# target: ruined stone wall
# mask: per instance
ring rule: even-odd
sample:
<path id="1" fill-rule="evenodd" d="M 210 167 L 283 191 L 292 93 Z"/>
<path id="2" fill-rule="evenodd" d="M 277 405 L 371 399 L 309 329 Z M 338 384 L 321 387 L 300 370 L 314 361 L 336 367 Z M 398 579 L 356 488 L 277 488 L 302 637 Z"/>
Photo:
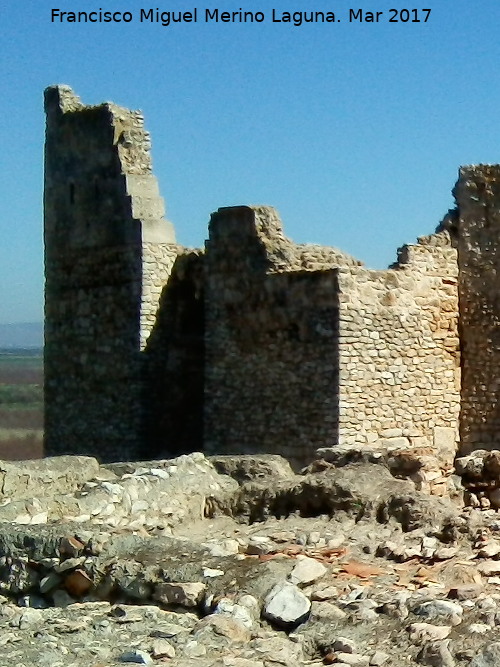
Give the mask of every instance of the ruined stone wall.
<path id="1" fill-rule="evenodd" d="M 205 326 L 204 253 L 199 250 L 185 250 L 176 257 L 167 283 L 162 288 L 154 325 L 143 352 L 145 384 L 146 447 L 148 456 L 159 458 L 203 450 L 203 437 Z"/>
<path id="2" fill-rule="evenodd" d="M 339 441 L 344 444 L 365 445 L 431 447 L 451 463 L 456 449 L 460 400 L 460 359 L 458 333 L 458 318 L 457 263 L 456 250 L 448 246 L 423 244 L 404 247 L 398 267 L 384 271 L 372 271 L 360 268 L 339 271 L 340 335 L 339 341 L 340 392 Z"/>
<path id="3" fill-rule="evenodd" d="M 149 134 L 144 130 L 142 114 L 109 103 L 86 107 L 66 85 L 46 90 L 45 223 L 46 296 L 45 311 L 45 433 L 47 454 L 86 453 L 107 460 L 180 454 L 202 448 L 211 453 L 280 453 L 298 466 L 308 461 L 313 450 L 338 444 L 361 446 L 379 445 L 430 448 L 447 462 L 452 458 L 458 438 L 459 412 L 463 454 L 472 449 L 500 447 L 500 372 L 500 245 L 500 166 L 464 167 L 455 190 L 457 206 L 437 233 L 401 249 L 398 263 L 386 271 L 367 270 L 360 262 L 334 248 L 296 244 L 286 237 L 277 213 L 270 207 L 232 207 L 213 213 L 205 252 L 178 247 L 151 167 Z"/>
<path id="4" fill-rule="evenodd" d="M 463 355 L 463 378 L 461 428 L 461 447 L 464 454 L 475 449 L 500 449 L 500 291 L 499 287 L 500 265 L 500 165 L 480 165 L 461 168 L 459 179 L 454 191 L 457 203 L 457 217 L 454 230 L 459 253 L 461 328 Z"/>
<path id="5" fill-rule="evenodd" d="M 311 246 L 297 246 L 284 237 L 281 224 L 274 210 L 266 207 L 221 209 L 212 217 L 207 251 L 207 292 L 205 441 L 208 452 L 270 452 L 283 454 L 296 465 L 306 462 L 316 448 L 341 444 L 433 447 L 452 459 L 457 440 L 460 399 L 460 362 L 458 332 L 457 256 L 446 235 L 419 245 L 405 247 L 398 267 L 385 271 L 370 271 L 337 250 Z"/>
<path id="6" fill-rule="evenodd" d="M 168 281 L 173 269 L 174 264 L 178 256 L 182 253 L 182 249 L 175 244 L 155 243 L 142 243 L 142 282 L 140 336 L 140 347 L 142 351 L 145 347 L 155 324 L 163 290 Z"/>
<path id="7" fill-rule="evenodd" d="M 47 119 L 45 165 L 45 258 L 46 270 L 45 315 L 45 444 L 47 454 L 86 453 L 107 460 L 137 457 L 143 442 L 143 406 L 144 394 L 141 349 L 153 324 L 152 316 L 160 295 L 159 281 L 165 281 L 177 250 L 171 227 L 163 218 L 163 204 L 151 168 L 149 135 L 144 131 L 142 115 L 110 104 L 87 108 L 67 86 L 47 88 L 45 99 Z"/>
<path id="8" fill-rule="evenodd" d="M 208 452 L 281 453 L 298 466 L 317 446 L 335 444 L 337 440 L 338 398 L 338 295 L 336 266 L 340 263 L 355 266 L 358 262 L 334 249 L 317 246 L 297 246 L 284 237 L 281 222 L 273 209 L 268 207 L 236 207 L 220 210 L 212 216 L 206 252 L 207 276 L 206 291 L 205 446 Z"/>

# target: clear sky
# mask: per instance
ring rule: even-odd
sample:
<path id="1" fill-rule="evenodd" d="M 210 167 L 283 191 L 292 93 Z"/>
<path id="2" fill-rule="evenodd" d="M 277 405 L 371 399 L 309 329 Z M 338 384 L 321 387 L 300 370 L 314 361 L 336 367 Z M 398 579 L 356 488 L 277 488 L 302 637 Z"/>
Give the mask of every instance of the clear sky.
<path id="1" fill-rule="evenodd" d="M 337 246 L 379 269 L 395 260 L 396 247 L 431 232 L 453 202 L 451 193 L 460 163 L 500 162 L 500 3 L 496 0 L 394 0 L 374 2 L 322 0 L 175 1 L 151 3 L 135 0 L 4 0 L 0 12 L 2 105 L 0 179 L 0 322 L 40 321 L 43 307 L 43 256 L 42 215 L 44 123 L 42 93 L 47 84 L 66 83 L 89 105 L 107 101 L 143 110 L 152 135 L 154 168 L 180 243 L 192 246 L 203 245 L 210 213 L 222 205 L 271 204 L 280 211 L 287 234 L 295 240 Z M 51 23 L 51 9 L 63 11 L 131 11 L 132 23 Z M 198 7 L 198 22 L 169 25 L 139 21 L 140 10 L 191 11 Z M 262 23 L 205 23 L 205 9 L 263 11 Z M 335 23 L 305 23 L 300 26 L 272 21 L 272 8 L 279 19 L 285 11 L 335 11 Z M 349 22 L 349 9 L 383 12 L 378 23 Z M 391 8 L 419 10 L 409 16 L 422 22 L 389 22 Z M 423 8 L 432 9 L 427 23 Z"/>

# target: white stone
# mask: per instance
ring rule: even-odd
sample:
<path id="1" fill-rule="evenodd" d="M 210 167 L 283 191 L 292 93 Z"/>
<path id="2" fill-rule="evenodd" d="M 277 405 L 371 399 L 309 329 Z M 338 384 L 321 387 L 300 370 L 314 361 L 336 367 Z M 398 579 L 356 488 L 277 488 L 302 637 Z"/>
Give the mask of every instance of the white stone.
<path id="1" fill-rule="evenodd" d="M 223 557 L 236 554 L 239 552 L 239 548 L 240 546 L 237 540 L 233 539 L 226 539 L 226 540 L 210 542 L 203 543 L 201 546 L 207 549 L 212 556 L 217 557 Z"/>
<path id="2" fill-rule="evenodd" d="M 413 641 L 438 641 L 447 638 L 451 631 L 452 627 L 450 626 L 438 626 L 426 623 L 414 623 L 409 626 L 408 630 L 410 634 L 410 639 Z"/>
<path id="3" fill-rule="evenodd" d="M 24 629 L 29 628 L 42 622 L 44 617 L 41 611 L 37 609 L 33 608 L 28 608 L 21 614 L 18 620 L 18 625 L 20 629 Z"/>
<path id="4" fill-rule="evenodd" d="M 478 555 L 481 558 L 494 558 L 500 554 L 500 542 L 496 541 L 492 541 L 487 543 L 479 550 Z"/>
<path id="5" fill-rule="evenodd" d="M 163 639 L 158 639 L 153 642 L 153 647 L 152 654 L 154 658 L 174 658 L 176 654 L 175 648 L 167 640 Z"/>
<path id="6" fill-rule="evenodd" d="M 297 585 L 304 585 L 316 581 L 326 574 L 328 570 L 324 565 L 315 559 L 303 556 L 302 558 L 297 557 L 297 563 L 290 574 L 289 577 L 290 582 Z"/>
<path id="7" fill-rule="evenodd" d="M 482 574 L 486 576 L 500 575 L 500 561 L 486 561 L 477 565 L 477 570 Z"/>
<path id="8" fill-rule="evenodd" d="M 266 598 L 263 614 L 266 618 L 284 626 L 295 625 L 305 619 L 309 613 L 311 606 L 311 602 L 294 584 L 287 582 L 281 582 L 274 586 Z"/>
<path id="9" fill-rule="evenodd" d="M 327 547 L 331 549 L 335 549 L 341 546 L 345 541 L 345 535 L 344 535 L 340 533 L 338 534 L 333 536 L 329 538 L 327 543 Z"/>
<path id="10" fill-rule="evenodd" d="M 481 623 L 476 623 L 472 624 L 467 627 L 467 631 L 472 634 L 485 634 L 491 630 L 492 626 L 487 624 Z"/>
<path id="11" fill-rule="evenodd" d="M 333 586 L 326 586 L 326 587 L 314 590 L 311 596 L 311 600 L 320 601 L 330 600 L 339 596 L 339 592 L 337 588 Z"/>
<path id="12" fill-rule="evenodd" d="M 255 618 L 250 609 L 242 604 L 237 604 L 227 598 L 223 598 L 216 606 L 214 613 L 217 614 L 233 618 L 247 628 L 252 629 L 255 624 Z"/>
<path id="13" fill-rule="evenodd" d="M 439 455 L 440 458 L 449 463 L 453 462 L 456 452 L 457 431 L 453 428 L 436 426 L 433 433 L 434 446 Z"/>
<path id="14" fill-rule="evenodd" d="M 205 656 L 207 651 L 205 645 L 201 644 L 195 640 L 189 640 L 185 645 L 183 649 L 183 653 L 186 657 L 191 658 L 199 658 Z"/>
<path id="15" fill-rule="evenodd" d="M 454 625 L 458 625 L 461 621 L 463 613 L 463 608 L 460 604 L 447 600 L 435 599 L 419 605 L 413 610 L 416 615 L 423 616 L 431 620 L 438 619 L 445 619 L 450 621 Z"/>
<path id="16" fill-rule="evenodd" d="M 361 667 L 369 665 L 369 657 L 363 655 L 351 653 L 338 652 L 336 653 L 337 661 L 353 667 Z"/>
<path id="17" fill-rule="evenodd" d="M 221 569 L 210 568 L 206 567 L 205 569 L 204 567 L 202 572 L 204 577 L 208 578 L 212 578 L 222 576 L 224 575 L 224 571 L 220 570 Z"/>
<path id="18" fill-rule="evenodd" d="M 385 448 L 389 450 L 402 449 L 406 449 L 410 447 L 410 442 L 408 438 L 404 437 L 394 437 L 390 438 L 382 439 L 381 443 L 381 447 Z"/>

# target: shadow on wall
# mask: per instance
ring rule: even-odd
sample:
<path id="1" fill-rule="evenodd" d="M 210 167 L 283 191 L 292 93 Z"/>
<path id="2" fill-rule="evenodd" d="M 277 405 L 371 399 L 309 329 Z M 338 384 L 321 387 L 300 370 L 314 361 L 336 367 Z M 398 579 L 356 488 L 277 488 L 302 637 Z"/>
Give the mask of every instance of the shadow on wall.
<path id="1" fill-rule="evenodd" d="M 143 387 L 143 404 L 145 424 L 145 457 L 152 458 L 171 457 L 203 449 L 204 339 L 203 253 L 194 251 L 179 256 L 174 263 L 171 275 L 161 295 L 155 324 L 143 353 L 144 382 Z"/>

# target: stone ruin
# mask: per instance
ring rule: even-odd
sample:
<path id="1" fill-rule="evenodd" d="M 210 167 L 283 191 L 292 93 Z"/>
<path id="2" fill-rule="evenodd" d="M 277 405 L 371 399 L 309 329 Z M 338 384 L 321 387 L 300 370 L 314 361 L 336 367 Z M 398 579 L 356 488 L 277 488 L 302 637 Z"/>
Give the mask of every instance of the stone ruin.
<path id="1" fill-rule="evenodd" d="M 463 167 L 454 191 L 456 203 L 433 234 L 400 249 L 396 265 L 377 272 L 334 248 L 295 244 L 285 237 L 277 211 L 264 205 L 223 208 L 212 215 L 205 250 L 178 246 L 151 168 L 149 138 L 140 115 L 109 103 L 87 108 L 66 85 L 46 89 L 45 234 L 46 271 L 45 414 L 46 454 L 73 454 L 13 463 L 0 460 L 0 643 L 4 665 L 66 667 L 138 664 L 220 667 L 372 666 L 494 667 L 500 664 L 500 539 L 499 332 L 500 165 Z"/>
<path id="2" fill-rule="evenodd" d="M 107 461 L 148 459 L 200 451 L 210 454 L 281 454 L 297 469 L 313 460 L 319 448 L 327 461 L 331 449 L 376 450 L 390 457 L 394 451 L 419 455 L 415 482 L 441 496 L 445 492 L 446 478 L 456 455 L 500 448 L 500 406 L 497 399 L 500 382 L 500 294 L 497 273 L 500 269 L 500 166 L 461 167 L 454 193 L 456 204 L 434 233 L 398 250 L 398 261 L 387 270 L 371 270 L 336 248 L 294 243 L 285 236 L 277 211 L 267 206 L 223 207 L 211 215 L 205 248 L 192 250 L 178 245 L 152 172 L 149 134 L 145 131 L 142 114 L 110 103 L 86 107 L 69 87 L 59 85 L 44 91 L 47 119 L 45 161 L 45 445 L 47 454 L 86 454 Z"/>

